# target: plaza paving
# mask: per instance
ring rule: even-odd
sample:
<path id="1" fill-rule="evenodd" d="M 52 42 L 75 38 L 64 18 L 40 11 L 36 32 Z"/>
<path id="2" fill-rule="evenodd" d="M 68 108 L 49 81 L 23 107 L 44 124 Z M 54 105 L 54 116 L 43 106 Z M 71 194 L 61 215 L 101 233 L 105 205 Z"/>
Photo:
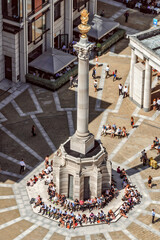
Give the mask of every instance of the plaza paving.
<path id="1" fill-rule="evenodd" d="M 59 228 L 56 223 L 34 213 L 29 203 L 29 198 L 26 188 L 26 182 L 30 176 L 40 171 L 44 165 L 43 160 L 47 154 L 51 155 L 59 146 L 63 142 L 74 133 L 76 126 L 76 99 L 77 93 L 76 89 L 70 89 L 68 83 L 55 93 L 29 84 L 20 84 L 15 85 L 8 81 L 0 82 L 0 156 L 0 227 L 0 239 L 11 240 L 29 239 L 76 240 L 105 240 L 130 239 L 134 240 L 139 239 L 160 239 L 160 226 L 159 222 L 160 216 L 160 169 L 156 170 L 142 166 L 139 159 L 141 151 L 146 148 L 148 156 L 156 158 L 159 163 L 160 158 L 155 150 L 150 151 L 150 146 L 155 136 L 160 137 L 160 116 L 159 112 L 150 111 L 149 113 L 145 113 L 137 107 L 127 98 L 123 99 L 122 96 L 118 97 L 118 83 L 129 85 L 130 50 L 126 39 L 123 39 L 114 46 L 104 55 L 99 58 L 99 62 L 103 64 L 97 69 L 98 81 L 98 87 L 103 89 L 95 93 L 94 91 L 93 80 L 90 73 L 90 109 L 89 130 L 94 134 L 97 139 L 101 139 L 109 154 L 109 158 L 113 163 L 114 170 L 119 165 L 126 169 L 130 179 L 137 187 L 143 196 L 142 203 L 129 212 L 128 219 L 122 218 L 117 222 L 110 225 L 105 224 L 79 228 L 70 230 Z M 107 123 L 111 124 L 116 123 L 117 126 L 126 126 L 129 136 L 128 138 L 119 139 L 108 136 L 104 137 L 100 135 L 102 125 Z M 122 17 L 125 10 L 125 6 L 116 2 L 102 0 L 110 4 L 110 11 L 105 10 L 107 15 L 114 8 L 113 14 L 108 16 L 114 19 Z M 113 82 L 112 77 L 105 79 L 104 71 L 106 64 L 110 65 L 111 72 L 117 69 L 120 80 Z M 27 165 L 24 176 L 19 174 L 19 167 L 18 163 L 23 157 Z M 147 185 L 147 179 L 150 174 L 153 178 L 154 187 L 150 190 Z M 151 224 L 151 209 L 155 207 L 156 217 L 156 224 Z M 130 125 L 130 116 L 134 116 L 137 128 L 132 129 Z M 31 137 L 31 127 L 35 123 L 37 135 L 36 137 Z M 134 26 L 128 25 L 126 28 L 128 33 L 134 33 Z M 160 83 L 154 81 L 153 75 L 153 86 Z M 144 19 L 148 17 L 143 15 Z M 94 60 L 90 63 L 94 64 Z"/>

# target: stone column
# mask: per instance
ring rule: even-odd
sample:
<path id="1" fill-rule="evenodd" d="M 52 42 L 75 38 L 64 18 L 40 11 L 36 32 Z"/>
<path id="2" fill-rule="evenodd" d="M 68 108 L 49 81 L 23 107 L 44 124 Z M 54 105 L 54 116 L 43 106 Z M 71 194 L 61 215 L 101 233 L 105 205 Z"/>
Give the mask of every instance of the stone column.
<path id="1" fill-rule="evenodd" d="M 89 3 L 89 10 L 90 14 L 94 14 L 92 15 L 97 14 L 97 0 L 90 0 Z"/>
<path id="2" fill-rule="evenodd" d="M 71 0 L 67 0 L 66 2 L 65 0 L 65 4 L 64 8 L 65 8 L 64 13 L 65 21 L 64 19 L 65 23 L 65 34 L 68 34 L 68 41 L 69 43 L 72 42 L 73 38 L 73 1 Z"/>
<path id="3" fill-rule="evenodd" d="M 19 42 L 20 46 L 19 45 L 20 51 L 20 81 L 22 82 L 26 82 L 26 78 L 25 77 L 28 72 L 28 29 L 27 12 L 27 1 L 23 1 L 23 24 L 24 22 L 23 28 L 20 32 L 19 34 L 20 40 Z"/>
<path id="4" fill-rule="evenodd" d="M 92 44 L 88 42 L 88 38 L 82 38 L 81 36 L 80 42 L 79 42 L 73 47 L 77 50 L 78 54 L 78 90 L 77 111 L 77 130 L 75 134 L 71 139 L 71 149 L 80 153 L 85 154 L 94 147 L 94 139 L 93 135 L 90 134 L 88 130 L 89 107 L 89 55 L 90 51 L 93 47 L 93 44 Z"/>
<path id="5" fill-rule="evenodd" d="M 134 49 L 131 49 L 131 58 L 130 73 L 130 82 L 129 93 L 130 99 L 133 99 L 133 94 L 134 90 L 133 92 L 134 84 L 134 66 L 137 61 L 137 58 L 135 54 Z"/>
<path id="6" fill-rule="evenodd" d="M 47 40 L 47 44 L 46 48 L 48 49 L 50 48 L 54 48 L 54 1 L 52 0 L 50 0 L 50 8 L 48 12 L 46 14 L 46 24 L 47 30 L 49 27 L 49 32 L 48 30 L 46 34 Z"/>
<path id="7" fill-rule="evenodd" d="M 4 77 L 4 58 L 3 54 L 2 41 L 2 8 L 0 8 L 0 82 Z M 2 1 L 0 0 L 0 6 L 2 6 Z"/>
<path id="8" fill-rule="evenodd" d="M 144 94 L 143 105 L 144 111 L 148 112 L 150 110 L 151 100 L 151 77 L 152 69 L 150 65 L 149 64 L 148 58 L 147 60 L 146 58 L 145 65 L 145 74 L 144 89 Z"/>
<path id="9" fill-rule="evenodd" d="M 78 136 L 83 136 L 85 137 L 89 135 L 88 126 L 89 108 L 89 84 L 88 80 L 89 76 L 89 65 L 88 52 L 86 51 L 84 52 L 80 52 L 78 58 L 78 97 L 77 106 L 78 104 L 77 113 L 77 132 L 76 132 Z"/>

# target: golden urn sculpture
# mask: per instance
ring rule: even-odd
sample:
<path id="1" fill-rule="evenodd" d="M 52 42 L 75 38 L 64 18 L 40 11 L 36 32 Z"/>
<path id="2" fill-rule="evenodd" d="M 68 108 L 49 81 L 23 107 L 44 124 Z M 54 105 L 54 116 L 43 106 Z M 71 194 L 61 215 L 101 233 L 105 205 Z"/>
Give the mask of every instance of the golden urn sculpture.
<path id="1" fill-rule="evenodd" d="M 85 9 L 84 8 L 81 12 L 81 18 L 80 16 L 81 22 L 80 26 L 79 24 L 78 27 L 78 28 L 81 34 L 82 34 L 81 37 L 83 38 L 87 38 L 87 34 L 91 28 L 92 27 L 88 24 L 87 24 L 89 19 L 88 15 L 89 17 L 89 15 L 88 11 Z"/>

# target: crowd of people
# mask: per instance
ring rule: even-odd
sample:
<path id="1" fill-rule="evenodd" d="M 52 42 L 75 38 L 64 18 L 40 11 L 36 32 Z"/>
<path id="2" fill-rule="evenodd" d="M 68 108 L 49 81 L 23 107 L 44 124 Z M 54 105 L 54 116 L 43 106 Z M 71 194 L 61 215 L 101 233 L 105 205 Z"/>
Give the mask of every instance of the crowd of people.
<path id="1" fill-rule="evenodd" d="M 126 127 L 125 126 L 121 127 L 123 128 L 119 127 L 117 129 L 116 124 L 113 124 L 112 126 L 108 124 L 106 125 L 104 125 L 102 126 L 101 137 L 102 135 L 105 136 L 108 134 L 110 134 L 111 138 L 116 137 L 114 136 L 118 136 L 118 138 L 124 137 L 128 136 L 127 135 Z"/>
<path id="2" fill-rule="evenodd" d="M 96 222 L 99 223 L 101 222 L 110 224 L 110 223 L 115 217 L 114 212 L 110 209 L 106 215 L 102 209 L 115 197 L 116 198 L 118 194 L 118 191 L 114 185 L 112 184 L 111 188 L 104 193 L 101 197 L 96 197 L 92 199 L 89 199 L 85 201 L 76 199 L 73 201 L 67 199 L 65 195 L 58 194 L 56 191 L 56 187 L 53 181 L 53 177 L 52 179 L 48 176 L 47 176 L 44 182 L 48 187 L 48 193 L 49 197 L 48 200 L 52 203 L 48 205 L 44 203 L 40 195 L 39 195 L 34 199 L 33 197 L 31 200 L 31 204 L 34 204 L 33 208 L 39 207 L 39 213 L 40 213 L 58 221 L 59 221 L 59 226 L 69 228 L 73 227 L 74 228 L 78 225 L 82 226 L 83 223 L 87 224 L 88 223 L 92 224 Z M 37 177 L 35 175 L 31 182 L 35 182 L 32 184 L 34 184 L 40 179 Z M 94 209 L 99 209 L 97 214 L 92 213 Z M 84 212 L 85 210 L 89 210 L 89 217 Z M 44 169 L 41 174 L 45 173 L 44 175 L 48 175 L 46 172 Z M 27 186 L 32 186 L 32 185 L 27 182 Z M 79 210 L 83 214 L 78 213 Z"/>
<path id="3" fill-rule="evenodd" d="M 46 156 L 45 161 L 45 169 L 37 176 L 33 175 L 35 176 L 27 182 L 27 186 L 33 186 L 37 181 L 44 180 L 44 184 L 47 185 L 48 199 L 51 202 L 48 205 L 44 202 L 41 196 L 39 195 L 35 198 L 31 199 L 30 203 L 33 204 L 33 208 L 39 208 L 39 213 L 53 219 L 57 220 L 59 226 L 68 228 L 69 230 L 72 226 L 74 230 L 78 226 L 83 226 L 83 224 L 101 223 L 105 223 L 110 224 L 111 221 L 115 219 L 117 215 L 122 216 L 127 218 L 126 214 L 127 214 L 130 209 L 136 204 L 140 203 L 140 199 L 141 195 L 138 191 L 134 189 L 134 186 L 130 186 L 130 184 L 124 169 L 120 170 L 120 165 L 117 169 L 117 172 L 122 180 L 123 180 L 122 185 L 125 190 L 125 194 L 123 198 L 124 203 L 119 207 L 118 211 L 113 212 L 111 208 L 106 214 L 103 209 L 113 198 L 117 198 L 119 191 L 116 187 L 114 183 L 112 183 L 111 188 L 107 190 L 99 197 L 91 198 L 85 201 L 76 199 L 74 201 L 70 200 L 64 195 L 58 194 L 56 191 L 56 186 L 53 181 L 52 167 L 49 163 L 49 158 L 50 157 Z M 85 210 L 89 210 L 89 214 L 87 216 Z M 98 212 L 95 215 L 94 210 L 98 210 Z"/>
<path id="4" fill-rule="evenodd" d="M 27 181 L 27 186 L 32 186 L 30 187 L 34 186 L 34 183 L 35 185 L 38 180 L 40 180 L 38 181 L 45 179 L 45 183 L 46 185 L 50 183 L 52 180 L 53 182 L 53 177 L 52 173 L 51 175 L 49 175 L 53 170 L 52 165 L 47 165 L 46 168 L 39 173 L 38 176 L 34 175 L 32 179 L 31 177 L 29 181 Z M 46 179 L 45 177 L 46 175 Z"/>
<path id="5" fill-rule="evenodd" d="M 119 210 L 120 215 L 126 218 L 128 218 L 129 217 L 125 215 L 129 212 L 130 208 L 131 210 L 134 206 L 134 205 L 138 204 L 142 201 L 140 200 L 142 196 L 141 195 L 135 187 L 136 186 L 132 186 L 129 181 L 125 170 L 123 169 L 121 170 L 119 165 L 117 168 L 117 169 L 117 173 L 121 174 L 120 175 L 120 178 L 123 179 L 122 185 L 124 189 L 124 195 L 122 199 L 123 203 L 120 207 Z"/>

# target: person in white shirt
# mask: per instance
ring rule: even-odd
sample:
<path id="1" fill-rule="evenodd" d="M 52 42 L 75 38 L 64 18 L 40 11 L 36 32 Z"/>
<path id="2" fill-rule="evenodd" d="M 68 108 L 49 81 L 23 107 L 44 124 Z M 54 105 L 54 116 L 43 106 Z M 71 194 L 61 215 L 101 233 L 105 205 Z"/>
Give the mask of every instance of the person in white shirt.
<path id="1" fill-rule="evenodd" d="M 47 174 L 49 174 L 49 172 L 48 168 L 43 171 Z"/>
<path id="2" fill-rule="evenodd" d="M 126 85 L 124 88 L 123 98 L 127 97 L 128 93 L 128 89 Z"/>
<path id="3" fill-rule="evenodd" d="M 157 110 L 160 111 L 160 98 L 158 98 L 157 101 Z"/>
<path id="4" fill-rule="evenodd" d="M 49 172 L 52 172 L 52 166 L 50 165 L 49 164 L 47 168 Z"/>
<path id="5" fill-rule="evenodd" d="M 110 69 L 108 64 L 106 68 L 106 78 L 109 77 L 109 73 Z"/>
<path id="6" fill-rule="evenodd" d="M 122 95 L 122 91 L 123 87 L 122 84 L 119 84 L 119 96 Z"/>
<path id="7" fill-rule="evenodd" d="M 22 159 L 19 164 L 20 164 L 20 174 L 25 171 L 26 164 L 25 163 L 23 159 Z"/>

